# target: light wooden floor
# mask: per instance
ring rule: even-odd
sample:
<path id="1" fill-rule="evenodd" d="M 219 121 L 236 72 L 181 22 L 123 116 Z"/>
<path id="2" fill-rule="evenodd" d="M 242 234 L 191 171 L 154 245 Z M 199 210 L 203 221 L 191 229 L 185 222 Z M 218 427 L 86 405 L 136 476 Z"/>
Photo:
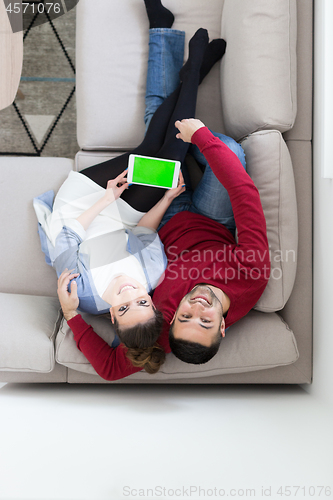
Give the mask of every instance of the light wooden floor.
<path id="1" fill-rule="evenodd" d="M 13 102 L 17 92 L 21 76 L 23 57 L 23 32 L 13 33 L 11 27 L 5 8 L 5 3 L 1 0 L 0 3 L 0 110 L 5 108 Z"/>

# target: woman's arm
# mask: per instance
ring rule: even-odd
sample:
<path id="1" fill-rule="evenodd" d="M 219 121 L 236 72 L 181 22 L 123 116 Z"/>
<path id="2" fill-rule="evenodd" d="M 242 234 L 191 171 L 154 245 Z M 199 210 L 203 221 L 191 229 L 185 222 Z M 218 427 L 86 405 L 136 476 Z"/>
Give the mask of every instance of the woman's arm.
<path id="1" fill-rule="evenodd" d="M 80 215 L 77 220 L 83 227 L 86 230 L 98 214 L 106 208 L 117 199 L 118 199 L 125 189 L 127 189 L 129 185 L 124 178 L 127 173 L 127 169 L 118 176 L 114 180 L 109 180 L 107 186 L 106 191 L 104 196 L 99 200 L 91 207 Z M 118 188 L 118 183 L 120 185 Z"/>
<path id="2" fill-rule="evenodd" d="M 178 196 L 185 191 L 184 179 L 181 171 L 180 170 L 178 185 L 176 188 L 167 190 L 164 195 L 159 202 L 142 217 L 137 226 L 142 226 L 150 228 L 157 230 L 158 227 L 166 211 L 170 205 L 173 200 Z"/>

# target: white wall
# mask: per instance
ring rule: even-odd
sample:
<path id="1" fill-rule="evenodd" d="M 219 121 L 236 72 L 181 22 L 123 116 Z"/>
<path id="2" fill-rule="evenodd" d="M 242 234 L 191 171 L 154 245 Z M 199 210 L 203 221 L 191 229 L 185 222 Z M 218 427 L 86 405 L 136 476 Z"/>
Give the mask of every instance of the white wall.
<path id="1" fill-rule="evenodd" d="M 333 118 L 333 33 L 332 29 L 333 15 L 333 0 L 315 0 L 315 81 L 314 116 L 314 371 L 313 386 L 307 389 L 314 395 L 323 398 L 333 406 L 333 392 L 332 388 L 333 374 L 333 261 L 333 179 L 327 176 L 333 177 Z"/>

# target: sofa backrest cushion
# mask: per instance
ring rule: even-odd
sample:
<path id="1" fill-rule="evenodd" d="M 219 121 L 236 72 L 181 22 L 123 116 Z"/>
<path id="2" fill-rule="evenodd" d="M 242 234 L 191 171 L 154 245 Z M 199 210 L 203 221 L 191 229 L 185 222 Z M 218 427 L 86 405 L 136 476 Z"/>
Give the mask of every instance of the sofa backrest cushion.
<path id="1" fill-rule="evenodd" d="M 245 152 L 248 172 L 259 191 L 266 220 L 268 241 L 271 260 L 271 272 L 268 284 L 263 294 L 256 305 L 256 309 L 265 312 L 271 312 L 281 310 L 289 299 L 295 280 L 297 264 L 298 236 L 298 228 L 296 195 L 293 169 L 289 152 L 280 132 L 267 130 L 255 133 L 247 137 L 242 143 Z"/>
<path id="2" fill-rule="evenodd" d="M 195 365 L 182 362 L 171 353 L 167 354 L 165 362 L 157 374 L 152 376 L 143 371 L 132 375 L 127 379 L 140 380 L 170 380 L 182 378 L 188 378 L 207 377 L 220 374 L 237 373 L 260 370 L 294 363 L 298 358 L 298 351 L 293 333 L 279 315 L 275 313 L 266 314 L 251 310 L 250 313 L 228 329 L 217 354 L 208 363 L 201 365 Z M 64 319 L 56 338 L 56 362 L 78 371 L 96 375 L 96 371 L 82 353 L 78 350 L 72 332 Z M 114 334 L 108 318 L 81 314 L 86 322 L 92 325 L 95 331 L 110 345 L 113 340 Z"/>
<path id="3" fill-rule="evenodd" d="M 238 140 L 249 134 L 261 129 L 275 129 L 284 132 L 292 128 L 295 120 L 297 108 L 296 91 L 296 54 L 297 20 L 296 0 L 281 0 L 277 1 L 265 0 L 225 0 L 222 16 L 222 37 L 226 39 L 227 49 L 221 65 L 221 89 L 223 116 L 226 134 Z"/>

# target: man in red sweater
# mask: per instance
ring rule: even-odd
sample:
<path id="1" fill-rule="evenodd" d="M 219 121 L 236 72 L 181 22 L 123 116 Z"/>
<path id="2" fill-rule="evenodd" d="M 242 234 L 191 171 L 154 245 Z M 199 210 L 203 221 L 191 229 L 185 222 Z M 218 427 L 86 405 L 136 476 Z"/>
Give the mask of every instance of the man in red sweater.
<path id="1" fill-rule="evenodd" d="M 198 119 L 187 119 L 176 123 L 178 138 L 196 145 L 209 163 L 209 171 L 205 170 L 204 177 L 211 176 L 211 182 L 205 182 L 190 195 L 195 202 L 172 204 L 162 221 L 159 233 L 168 258 L 168 266 L 163 280 L 154 292 L 154 302 L 163 315 L 166 323 L 158 342 L 169 353 L 168 335 L 172 352 L 183 361 L 196 364 L 205 363 L 215 355 L 225 334 L 225 329 L 248 313 L 261 296 L 268 282 L 270 270 L 269 251 L 266 232 L 266 225 L 258 191 L 236 155 L 219 139 L 214 136 Z M 109 380 L 119 379 L 140 370 L 130 365 L 126 357 L 126 348 L 112 348 L 100 338 L 76 311 L 77 303 L 74 286 L 70 295 L 67 290 L 67 285 L 75 276 L 67 272 L 59 278 L 58 293 L 65 317 L 74 334 L 77 345 L 101 376 Z M 229 204 L 233 211 L 233 216 L 223 220 Z M 209 218 L 201 213 L 209 210 L 214 212 Z M 238 242 L 236 243 L 233 233 L 237 225 Z M 194 194 L 199 196 L 196 204 Z M 226 191 L 229 197 L 225 201 Z"/>
<path id="2" fill-rule="evenodd" d="M 178 139 L 195 144 L 208 162 L 202 182 L 192 195 L 192 204 L 176 212 L 171 210 L 181 203 L 182 194 L 165 214 L 159 232 L 168 260 L 168 264 L 163 282 L 154 291 L 154 302 L 170 326 L 169 339 L 171 350 L 182 361 L 197 364 L 205 363 L 215 355 L 225 334 L 225 329 L 247 314 L 259 299 L 268 282 L 270 270 L 269 250 L 266 232 L 266 224 L 258 191 L 237 157 L 227 145 L 213 135 L 199 120 L 189 119 L 176 122 Z M 238 244 L 235 240 L 234 233 L 237 225 Z"/>

